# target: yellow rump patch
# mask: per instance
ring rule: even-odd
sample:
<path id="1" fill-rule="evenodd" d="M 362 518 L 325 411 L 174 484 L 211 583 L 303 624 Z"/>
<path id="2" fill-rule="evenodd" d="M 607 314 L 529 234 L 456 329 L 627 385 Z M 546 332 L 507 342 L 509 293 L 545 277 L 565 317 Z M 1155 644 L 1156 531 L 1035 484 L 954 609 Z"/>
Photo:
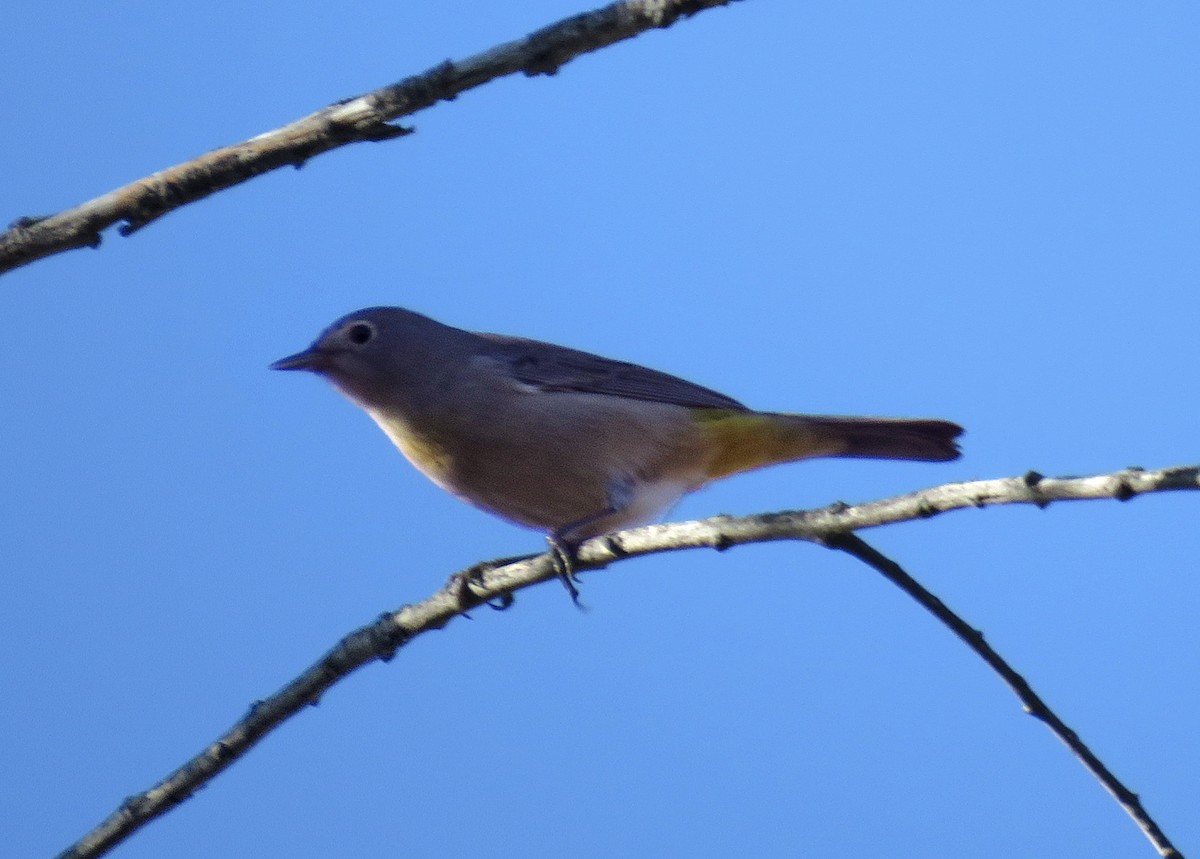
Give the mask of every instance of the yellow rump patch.
<path id="1" fill-rule="evenodd" d="M 783 414 L 697 408 L 690 411 L 712 446 L 713 454 L 707 466 L 706 477 L 713 479 L 777 463 L 836 453 L 836 442 L 818 431 L 798 416 Z"/>

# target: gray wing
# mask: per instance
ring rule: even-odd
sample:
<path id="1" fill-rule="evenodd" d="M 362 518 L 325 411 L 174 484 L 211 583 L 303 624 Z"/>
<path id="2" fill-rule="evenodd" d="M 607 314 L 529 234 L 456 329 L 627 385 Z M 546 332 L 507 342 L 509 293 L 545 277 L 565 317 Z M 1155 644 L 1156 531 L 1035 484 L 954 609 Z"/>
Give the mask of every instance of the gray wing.
<path id="1" fill-rule="evenodd" d="M 704 407 L 745 410 L 745 406 L 728 396 L 677 377 L 638 365 L 606 358 L 601 356 L 540 341 L 480 332 L 479 336 L 489 341 L 491 355 L 502 363 L 514 379 L 546 391 L 568 391 L 603 394 L 691 407 Z"/>

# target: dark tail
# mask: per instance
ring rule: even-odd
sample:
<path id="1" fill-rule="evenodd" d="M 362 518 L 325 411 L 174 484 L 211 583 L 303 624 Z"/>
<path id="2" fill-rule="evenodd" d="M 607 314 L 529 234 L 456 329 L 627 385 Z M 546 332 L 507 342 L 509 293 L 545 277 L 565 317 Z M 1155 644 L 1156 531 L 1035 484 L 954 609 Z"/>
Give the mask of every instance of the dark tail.
<path id="1" fill-rule="evenodd" d="M 961 453 L 955 439 L 963 433 L 963 428 L 955 423 L 938 419 L 889 418 L 797 415 L 794 419 L 805 423 L 820 436 L 837 445 L 836 451 L 826 455 L 842 457 L 899 459 L 930 461 L 945 461 L 957 459 Z"/>

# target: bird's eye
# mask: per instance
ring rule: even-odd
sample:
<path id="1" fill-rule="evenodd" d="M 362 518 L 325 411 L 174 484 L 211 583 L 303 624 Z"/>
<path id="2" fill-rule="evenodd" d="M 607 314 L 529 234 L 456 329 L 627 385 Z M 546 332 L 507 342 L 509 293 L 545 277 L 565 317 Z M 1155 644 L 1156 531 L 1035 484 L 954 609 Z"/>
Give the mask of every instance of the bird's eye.
<path id="1" fill-rule="evenodd" d="M 347 336 L 350 341 L 357 345 L 364 345 L 371 340 L 375 333 L 373 326 L 365 322 L 356 322 L 347 329 Z"/>

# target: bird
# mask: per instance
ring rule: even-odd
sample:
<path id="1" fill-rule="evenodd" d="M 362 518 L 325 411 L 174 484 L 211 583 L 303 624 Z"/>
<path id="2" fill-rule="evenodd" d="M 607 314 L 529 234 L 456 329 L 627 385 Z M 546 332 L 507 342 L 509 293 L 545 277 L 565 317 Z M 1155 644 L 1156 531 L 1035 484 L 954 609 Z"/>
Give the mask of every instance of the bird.
<path id="1" fill-rule="evenodd" d="M 817 457 L 846 457 L 949 462 L 959 457 L 960 425 L 943 419 L 795 414 L 753 410 L 731 397 L 664 372 L 543 341 L 456 328 L 402 307 L 370 307 L 345 315 L 328 326 L 307 349 L 271 363 L 270 369 L 314 372 L 367 412 L 410 462 L 430 480 L 461 499 L 512 522 L 545 532 L 560 579 L 578 605 L 573 562 L 577 547 L 588 538 L 654 521 L 686 494 L 720 478 L 766 466 Z"/>

